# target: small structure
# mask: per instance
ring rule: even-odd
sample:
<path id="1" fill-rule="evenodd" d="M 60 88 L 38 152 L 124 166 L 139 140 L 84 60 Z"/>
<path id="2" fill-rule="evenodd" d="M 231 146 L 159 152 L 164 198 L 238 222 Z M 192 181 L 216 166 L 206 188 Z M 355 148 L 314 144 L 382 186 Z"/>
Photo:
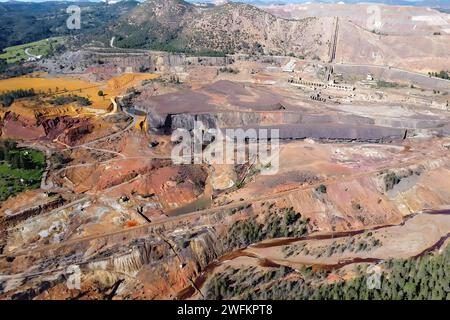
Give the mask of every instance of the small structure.
<path id="1" fill-rule="evenodd" d="M 356 87 L 349 85 L 341 84 L 337 84 L 333 81 L 331 80 L 327 83 L 312 81 L 304 80 L 300 78 L 296 79 L 292 78 L 288 80 L 288 82 L 295 86 L 311 87 L 315 89 L 318 88 L 328 89 L 332 89 L 344 91 L 354 91 Z"/>
<path id="2" fill-rule="evenodd" d="M 34 62 L 40 60 L 42 57 L 42 55 L 39 55 L 35 56 L 29 56 L 27 60 L 27 62 Z"/>
<path id="3" fill-rule="evenodd" d="M 326 102 L 326 99 L 321 96 L 321 93 L 316 93 L 318 94 L 314 94 L 310 96 L 311 99 L 316 101 L 325 102 Z"/>
<path id="4" fill-rule="evenodd" d="M 291 59 L 282 69 L 283 72 L 287 72 L 291 73 L 295 71 L 294 70 L 296 62 L 294 59 Z"/>

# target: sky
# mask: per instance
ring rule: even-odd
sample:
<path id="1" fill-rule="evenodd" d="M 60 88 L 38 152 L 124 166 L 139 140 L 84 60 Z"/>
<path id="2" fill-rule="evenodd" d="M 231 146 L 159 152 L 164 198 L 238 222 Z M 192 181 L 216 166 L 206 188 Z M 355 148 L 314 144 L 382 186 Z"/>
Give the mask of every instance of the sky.
<path id="1" fill-rule="evenodd" d="M 294 3 L 317 2 L 343 2 L 348 3 L 371 2 L 375 2 L 389 4 L 412 4 L 410 5 L 425 3 L 429 6 L 431 2 L 432 5 L 443 4 L 449 5 L 450 0 L 315 0 L 253 0 L 238 0 L 237 2 L 243 2 L 255 4 L 264 4 L 287 3 Z M 59 1 L 89 1 L 94 2 L 105 1 L 103 0 L 14 0 L 12 1 L 31 2 Z M 191 2 L 215 2 L 222 1 L 224 0 L 185 0 Z M 7 2 L 11 0 L 0 0 L 0 2 Z M 145 1 L 143 0 L 137 0 L 140 1 Z"/>
<path id="2" fill-rule="evenodd" d="M 381 2 L 383 3 L 390 2 L 394 3 L 399 2 L 411 2 L 411 3 L 424 1 L 426 0 L 367 0 L 322 0 L 318 1 L 310 0 L 238 0 L 237 2 L 245 2 L 252 3 L 256 2 L 265 3 L 293 3 L 316 2 L 372 2 Z M 56 1 L 84 1 L 99 2 L 105 0 L 0 0 L 0 2 L 16 1 L 25 2 L 35 2 Z M 186 0 L 189 2 L 214 2 L 218 0 Z M 439 1 L 446 2 L 450 0 L 436 0 Z"/>

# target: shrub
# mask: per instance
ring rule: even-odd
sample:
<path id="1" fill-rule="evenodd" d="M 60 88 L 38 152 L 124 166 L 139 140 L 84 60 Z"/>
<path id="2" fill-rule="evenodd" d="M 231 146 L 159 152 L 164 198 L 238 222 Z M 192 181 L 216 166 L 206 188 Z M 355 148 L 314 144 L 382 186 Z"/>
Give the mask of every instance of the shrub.
<path id="1" fill-rule="evenodd" d="M 218 73 L 227 73 L 238 74 L 240 70 L 229 67 L 222 67 L 218 69 Z"/>
<path id="2" fill-rule="evenodd" d="M 88 106 L 92 104 L 92 102 L 87 98 L 75 95 L 70 95 L 66 96 L 59 96 L 54 99 L 50 101 L 51 104 L 59 106 L 75 102 L 79 104 L 81 106 Z"/>
<path id="3" fill-rule="evenodd" d="M 325 185 L 321 184 L 317 189 L 316 187 L 316 191 L 320 193 L 325 194 L 327 193 L 327 187 Z"/>
<path id="4" fill-rule="evenodd" d="M 397 176 L 394 172 L 391 172 L 387 174 L 384 179 L 385 185 L 385 189 L 386 191 L 391 190 L 395 187 L 394 186 L 401 182 L 401 178 Z"/>

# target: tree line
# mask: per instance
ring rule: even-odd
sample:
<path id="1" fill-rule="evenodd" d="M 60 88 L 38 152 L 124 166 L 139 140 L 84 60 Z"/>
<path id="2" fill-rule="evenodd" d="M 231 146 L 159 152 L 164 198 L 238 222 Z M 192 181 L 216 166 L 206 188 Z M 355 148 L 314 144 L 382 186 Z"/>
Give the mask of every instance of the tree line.
<path id="1" fill-rule="evenodd" d="M 447 80 L 450 80 L 450 75 L 448 71 L 443 71 L 443 70 L 439 72 L 430 72 L 428 73 L 430 77 L 435 77 Z"/>
<path id="2" fill-rule="evenodd" d="M 450 300 L 450 246 L 447 246 L 442 253 L 429 253 L 417 258 L 387 260 L 380 264 L 379 285 L 374 287 L 369 285 L 370 281 L 369 277 L 373 277 L 373 273 L 368 272 L 368 268 L 361 265 L 355 266 L 356 276 L 348 280 L 340 280 L 331 284 L 328 280 L 330 272 L 338 275 L 339 271 L 327 271 L 323 270 L 313 271 L 311 267 L 306 266 L 298 270 L 285 267 L 277 269 L 263 269 L 252 267 L 238 269 L 230 267 L 219 273 L 209 280 L 206 286 L 205 299 L 237 299 L 304 300 Z"/>
<path id="3" fill-rule="evenodd" d="M 5 92 L 1 94 L 0 95 L 0 105 L 4 107 L 8 107 L 17 99 L 28 97 L 31 97 L 36 95 L 34 89 L 17 89 L 19 90 L 14 90 Z"/>
<path id="4" fill-rule="evenodd" d="M 44 162 L 35 161 L 33 158 L 30 150 L 22 149 L 17 147 L 17 143 L 11 140 L 0 141 L 0 161 L 4 161 L 9 163 L 11 169 L 23 169 L 27 170 L 40 169 L 44 169 Z"/>

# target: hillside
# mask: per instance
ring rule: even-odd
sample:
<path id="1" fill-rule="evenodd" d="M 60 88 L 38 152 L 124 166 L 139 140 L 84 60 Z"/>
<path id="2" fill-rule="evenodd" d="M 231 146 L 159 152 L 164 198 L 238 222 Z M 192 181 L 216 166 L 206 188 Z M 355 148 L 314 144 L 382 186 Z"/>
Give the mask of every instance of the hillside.
<path id="1" fill-rule="evenodd" d="M 436 72 L 447 70 L 450 62 L 448 53 L 450 49 L 450 15 L 429 8 L 409 6 L 380 6 L 380 19 L 375 26 L 375 20 L 371 19 L 372 6 L 368 4 L 345 5 L 312 3 L 299 5 L 294 4 L 275 6 L 267 6 L 263 9 L 275 15 L 285 19 L 304 19 L 310 17 L 315 17 L 320 20 L 329 17 L 339 17 L 339 28 L 336 55 L 336 62 L 343 63 L 368 64 L 388 65 L 423 73 Z"/>
<path id="2" fill-rule="evenodd" d="M 262 53 L 317 57 L 322 57 L 326 54 L 332 26 L 331 19 L 321 19 L 311 18 L 299 20 L 289 20 L 275 16 L 251 5 L 232 3 L 205 9 L 201 9 L 189 3 L 179 0 L 149 0 L 136 8 L 110 28 L 110 35 L 116 37 L 116 46 L 128 48 L 143 48 L 164 49 L 176 51 L 198 52 L 249 53 L 255 54 Z"/>
<path id="3" fill-rule="evenodd" d="M 218 54 L 235 53 L 287 55 L 325 59 L 333 27 L 332 18 L 309 18 L 292 20 L 276 16 L 252 5 L 237 3 L 203 7 L 181 0 L 148 0 L 140 4 L 135 1 L 124 1 L 114 4 L 82 2 L 77 4 L 82 9 L 81 30 L 69 30 L 66 26 L 66 20 L 69 16 L 65 11 L 70 2 L 16 3 L 0 3 L 0 28 L 5 31 L 0 34 L 0 49 L 62 35 L 73 35 L 72 39 L 79 45 L 91 42 L 97 46 L 101 43 L 107 48 L 112 44 L 119 48 L 140 48 L 180 52 Z"/>
<path id="4" fill-rule="evenodd" d="M 78 30 L 69 30 L 66 26 L 66 21 L 69 15 L 66 11 L 67 7 L 73 3 L 64 1 L 35 3 L 27 2 L 10 2 L 0 3 L 0 41 L 0 49 L 15 45 L 19 45 L 44 39 L 51 37 L 65 35 L 91 35 L 104 33 L 104 28 L 112 22 L 127 13 L 137 5 L 137 1 L 129 0 L 114 4 L 83 2 L 76 3 L 82 10 L 81 28 Z"/>
<path id="5" fill-rule="evenodd" d="M 326 3 L 342 3 L 349 4 L 368 3 L 372 3 L 390 5 L 413 6 L 417 6 L 439 8 L 450 8 L 450 3 L 446 0 L 367 0 L 363 1 L 359 0 L 329 0 L 321 1 L 299 0 L 283 1 L 285 0 L 241 0 L 240 2 L 248 3 L 256 6 L 275 5 L 282 5 L 290 3 L 298 4 L 313 3 L 315 2 L 323 4 Z M 216 3 L 222 0 L 198 0 L 194 2 L 201 3 Z M 190 0 L 193 2 L 195 0 Z"/>
<path id="6" fill-rule="evenodd" d="M 331 20 L 311 18 L 299 20 L 289 20 L 277 17 L 253 6 L 241 4 L 227 4 L 201 12 L 197 19 L 191 20 L 183 31 L 182 37 L 186 42 L 186 46 L 192 50 L 207 49 L 213 49 L 226 52 L 262 53 L 303 56 L 321 56 L 331 33 L 330 24 Z"/>
<path id="7" fill-rule="evenodd" d="M 167 46 L 175 39 L 181 31 L 186 20 L 194 14 L 195 6 L 181 0 L 151 0 L 143 3 L 138 6 L 128 14 L 120 18 L 117 22 L 112 24 L 109 29 L 109 36 L 115 36 L 116 42 L 116 46 L 127 48 L 154 48 Z"/>

